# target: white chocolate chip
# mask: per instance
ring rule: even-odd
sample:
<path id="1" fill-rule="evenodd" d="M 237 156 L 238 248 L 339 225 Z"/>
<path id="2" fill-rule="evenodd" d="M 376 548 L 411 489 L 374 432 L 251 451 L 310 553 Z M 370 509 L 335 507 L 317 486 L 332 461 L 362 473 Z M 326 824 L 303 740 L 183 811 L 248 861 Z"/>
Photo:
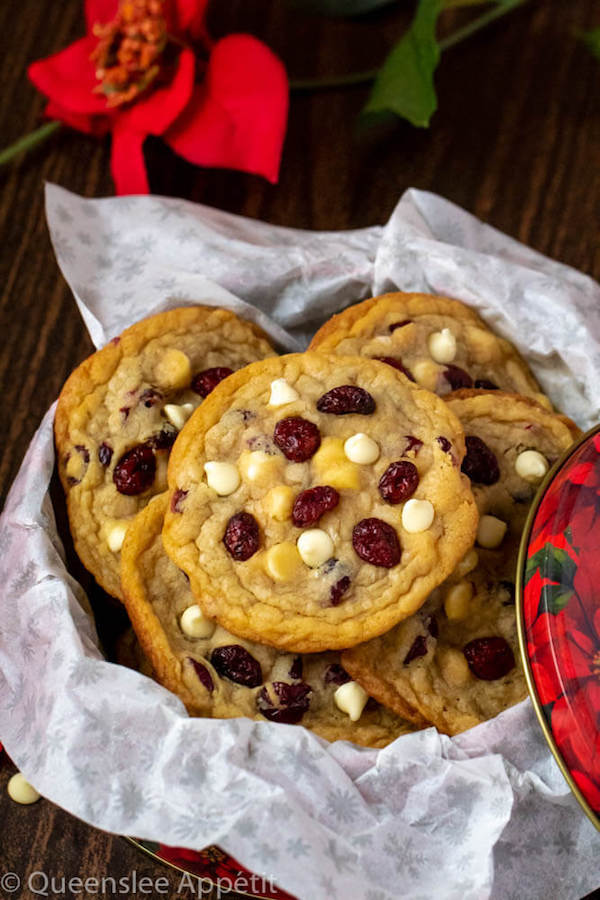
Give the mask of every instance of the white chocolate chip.
<path id="1" fill-rule="evenodd" d="M 535 450 L 527 450 L 520 453 L 517 457 L 515 463 L 515 469 L 518 475 L 528 482 L 534 483 L 540 481 L 545 475 L 549 468 L 549 464 L 545 457 L 539 452 Z"/>
<path id="2" fill-rule="evenodd" d="M 352 722 L 358 721 L 370 696 L 356 681 L 349 681 L 337 688 L 334 694 L 334 702 L 340 711 L 347 714 Z"/>
<path id="3" fill-rule="evenodd" d="M 316 528 L 314 529 L 309 529 L 301 533 L 297 540 L 297 548 L 301 558 L 306 565 L 312 568 L 316 568 L 332 557 L 334 550 L 334 545 L 332 540 L 328 534 L 321 529 Z"/>
<path id="4" fill-rule="evenodd" d="M 295 544 L 289 541 L 284 541 L 269 548 L 264 555 L 264 564 L 266 573 L 275 581 L 280 582 L 285 582 L 293 579 L 302 563 L 298 548 Z"/>
<path id="5" fill-rule="evenodd" d="M 191 380 L 191 364 L 189 359 L 183 351 L 175 348 L 168 348 L 164 352 L 155 369 L 155 377 L 156 381 L 161 387 L 174 390 L 182 389 L 188 386 Z"/>
<path id="6" fill-rule="evenodd" d="M 193 404 L 189 403 L 179 405 L 175 404 L 165 404 L 163 408 L 163 412 L 170 423 L 179 430 L 181 430 L 194 410 Z"/>
<path id="7" fill-rule="evenodd" d="M 34 803 L 39 800 L 41 796 L 33 786 L 27 782 L 23 775 L 19 772 L 12 776 L 7 785 L 7 791 L 10 798 L 16 802 L 23 805 L 28 805 Z"/>
<path id="8" fill-rule="evenodd" d="M 417 382 L 420 386 L 432 391 L 435 391 L 437 385 L 439 374 L 439 367 L 431 360 L 419 360 L 411 366 L 412 373 Z"/>
<path id="9" fill-rule="evenodd" d="M 295 492 L 289 485 L 275 485 L 266 495 L 263 502 L 266 510 L 269 515 L 277 521 L 282 522 L 290 518 L 295 497 Z"/>
<path id="10" fill-rule="evenodd" d="M 327 436 L 322 439 L 321 445 L 311 460 L 311 465 L 316 477 L 317 483 L 328 485 L 337 489 L 344 489 L 357 490 L 360 486 L 360 471 L 357 465 L 349 461 L 344 452 L 344 443 L 341 438 Z"/>
<path id="11" fill-rule="evenodd" d="M 456 340 L 452 332 L 447 328 L 443 328 L 441 331 L 432 333 L 429 338 L 428 343 L 429 352 L 434 361 L 440 364 L 445 364 L 450 363 L 455 359 L 457 350 Z"/>
<path id="12" fill-rule="evenodd" d="M 438 653 L 438 663 L 440 670 L 442 676 L 447 683 L 453 686 L 460 686 L 465 684 L 471 677 L 467 661 L 463 653 L 455 648 L 448 647 Z"/>
<path id="13" fill-rule="evenodd" d="M 227 496 L 236 491 L 240 484 L 240 476 L 238 470 L 235 465 L 225 462 L 209 461 L 204 464 L 204 469 L 206 473 L 208 486 L 213 489 L 221 496 Z"/>
<path id="14" fill-rule="evenodd" d="M 494 549 L 500 546 L 504 538 L 507 528 L 507 524 L 500 519 L 492 515 L 483 515 L 479 522 L 476 540 L 479 545 L 487 549 Z"/>
<path id="15" fill-rule="evenodd" d="M 444 599 L 444 609 L 448 619 L 454 621 L 459 621 L 464 619 L 468 616 L 469 610 L 469 605 L 474 593 L 474 589 L 471 582 L 463 581 L 451 587 L 447 592 Z"/>
<path id="16" fill-rule="evenodd" d="M 352 462 L 363 465 L 367 465 L 373 463 L 378 459 L 380 452 L 379 445 L 367 435 L 363 433 L 357 433 L 348 438 L 344 444 L 344 451 L 347 458 Z"/>
<path id="17" fill-rule="evenodd" d="M 241 454 L 238 462 L 240 471 L 243 479 L 249 483 L 264 487 L 281 480 L 280 472 L 285 461 L 282 455 L 277 455 L 269 454 L 261 450 L 245 451 Z"/>
<path id="18" fill-rule="evenodd" d="M 121 550 L 129 524 L 129 520 L 125 520 L 123 521 L 116 521 L 107 531 L 107 535 L 106 539 L 108 547 L 113 553 L 117 553 Z"/>
<path id="19" fill-rule="evenodd" d="M 204 615 L 198 604 L 192 604 L 184 610 L 180 618 L 180 626 L 183 633 L 187 636 L 193 638 L 210 638 L 214 633 L 216 626 L 215 622 Z"/>
<path id="20" fill-rule="evenodd" d="M 299 399 L 299 393 L 283 378 L 275 379 L 271 384 L 271 392 L 269 401 L 269 405 L 273 407 L 277 407 L 285 405 L 295 401 Z"/>
<path id="21" fill-rule="evenodd" d="M 427 530 L 431 525 L 434 519 L 435 511 L 433 506 L 430 501 L 426 500 L 410 499 L 404 505 L 402 512 L 402 524 L 404 529 L 410 533 L 420 533 Z"/>

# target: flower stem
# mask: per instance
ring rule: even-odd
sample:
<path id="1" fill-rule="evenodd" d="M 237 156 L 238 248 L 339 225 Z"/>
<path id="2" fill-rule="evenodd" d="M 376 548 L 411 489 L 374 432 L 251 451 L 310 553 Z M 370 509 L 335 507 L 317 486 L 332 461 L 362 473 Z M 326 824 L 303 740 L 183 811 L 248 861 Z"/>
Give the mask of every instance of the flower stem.
<path id="1" fill-rule="evenodd" d="M 28 150 L 47 139 L 53 133 L 61 127 L 61 122 L 53 120 L 43 125 L 36 130 L 22 137 L 5 149 L 0 152 L 0 166 L 1 166 L 13 159 L 17 155 Z"/>
<path id="2" fill-rule="evenodd" d="M 530 1 L 528 0 L 505 0 L 502 4 L 495 7 L 439 41 L 439 47 L 442 52 L 456 45 L 514 9 Z M 375 80 L 380 68 L 340 75 L 328 76 L 321 78 L 290 79 L 290 90 L 297 91 L 324 90 L 367 83 Z"/>

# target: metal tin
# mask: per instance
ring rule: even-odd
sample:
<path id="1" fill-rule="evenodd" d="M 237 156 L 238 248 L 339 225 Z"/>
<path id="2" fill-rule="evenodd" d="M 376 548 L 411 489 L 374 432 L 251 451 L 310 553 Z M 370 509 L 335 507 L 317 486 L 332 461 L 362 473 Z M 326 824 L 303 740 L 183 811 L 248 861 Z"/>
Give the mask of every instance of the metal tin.
<path id="1" fill-rule="evenodd" d="M 211 846 L 199 851 L 193 851 L 182 848 L 174 848 L 146 840 L 126 837 L 129 842 L 155 860 L 185 875 L 190 875 L 203 883 L 214 886 L 220 898 L 224 890 L 229 897 L 229 892 L 233 890 L 238 895 L 258 900 L 296 900 L 293 896 L 280 889 L 270 881 L 252 873 L 241 865 L 233 858 L 216 846 Z M 268 890 L 259 894 L 240 889 L 240 883 L 251 885 L 262 881 L 264 886 L 269 885 Z"/>
<path id="2" fill-rule="evenodd" d="M 600 830 L 600 426 L 596 426 L 577 441 L 548 472 L 538 491 L 525 524 L 517 563 L 516 596 L 518 639 L 529 692 L 541 727 L 559 768 L 590 821 Z"/>

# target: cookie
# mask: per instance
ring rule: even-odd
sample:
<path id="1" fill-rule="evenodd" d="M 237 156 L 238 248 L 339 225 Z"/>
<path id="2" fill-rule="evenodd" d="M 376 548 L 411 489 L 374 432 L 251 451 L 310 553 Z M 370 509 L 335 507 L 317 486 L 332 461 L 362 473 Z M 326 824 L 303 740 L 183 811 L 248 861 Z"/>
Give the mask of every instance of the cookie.
<path id="1" fill-rule="evenodd" d="M 167 557 L 162 546 L 161 531 L 169 496 L 165 494 L 155 498 L 138 515 L 128 530 L 122 550 L 121 566 L 124 601 L 141 645 L 152 664 L 156 679 L 180 697 L 191 714 L 221 718 L 245 716 L 255 719 L 301 724 L 329 740 L 349 740 L 361 745 L 381 747 L 415 727 L 367 697 L 359 686 L 352 683 L 340 664 L 339 654 L 330 653 L 299 656 L 237 638 L 200 613 L 186 577 Z"/>
<path id="2" fill-rule="evenodd" d="M 313 338 L 309 349 L 346 355 L 361 355 L 382 360 L 399 369 L 421 386 L 442 396 L 462 388 L 497 389 L 532 397 L 546 407 L 550 405 L 525 362 L 509 342 L 493 334 L 474 311 L 459 301 L 426 294 L 397 292 L 370 299 L 352 306 L 327 321 Z"/>
<path id="3" fill-rule="evenodd" d="M 129 522 L 153 495 L 166 488 L 166 467 L 169 450 L 185 420 L 219 380 L 252 361 L 273 355 L 274 351 L 259 328 L 228 311 L 206 307 L 189 307 L 171 310 L 138 322 L 82 363 L 67 380 L 59 398 L 55 420 L 55 435 L 59 473 L 66 494 L 70 526 L 78 556 L 103 588 L 116 597 L 120 597 L 119 551 Z"/>
<path id="4" fill-rule="evenodd" d="M 417 723 L 431 722 L 441 731 L 453 735 L 492 717 L 525 697 L 527 691 L 518 648 L 515 612 L 515 574 L 521 534 L 536 489 L 549 467 L 568 449 L 575 437 L 572 423 L 519 396 L 495 392 L 460 391 L 447 402 L 465 428 L 467 453 L 461 467 L 470 479 L 481 518 L 475 544 L 449 579 L 436 589 L 420 611 L 383 636 L 344 653 L 341 660 L 350 674 L 381 702 Z"/>
<path id="5" fill-rule="evenodd" d="M 447 576 L 472 542 L 478 517 L 467 478 L 459 471 L 465 447 L 461 425 L 443 401 L 413 384 L 389 366 L 368 359 L 305 353 L 261 361 L 223 381 L 190 420 L 174 446 L 168 473 L 171 500 L 162 538 L 169 557 L 190 577 L 192 589 L 205 613 L 237 636 L 297 652 L 311 652 L 348 647 L 383 632 L 420 607 L 431 590 Z"/>

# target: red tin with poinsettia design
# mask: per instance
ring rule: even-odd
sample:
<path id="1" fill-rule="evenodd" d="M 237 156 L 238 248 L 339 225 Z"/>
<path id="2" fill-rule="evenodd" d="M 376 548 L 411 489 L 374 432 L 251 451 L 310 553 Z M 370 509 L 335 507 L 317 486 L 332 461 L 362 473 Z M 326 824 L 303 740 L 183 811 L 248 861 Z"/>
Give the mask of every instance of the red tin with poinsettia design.
<path id="1" fill-rule="evenodd" d="M 600 830 L 600 425 L 581 438 L 551 470 L 541 486 L 528 518 L 522 540 L 517 579 L 517 603 L 519 638 L 529 690 L 540 722 L 551 749 L 566 779 L 589 818 Z"/>

